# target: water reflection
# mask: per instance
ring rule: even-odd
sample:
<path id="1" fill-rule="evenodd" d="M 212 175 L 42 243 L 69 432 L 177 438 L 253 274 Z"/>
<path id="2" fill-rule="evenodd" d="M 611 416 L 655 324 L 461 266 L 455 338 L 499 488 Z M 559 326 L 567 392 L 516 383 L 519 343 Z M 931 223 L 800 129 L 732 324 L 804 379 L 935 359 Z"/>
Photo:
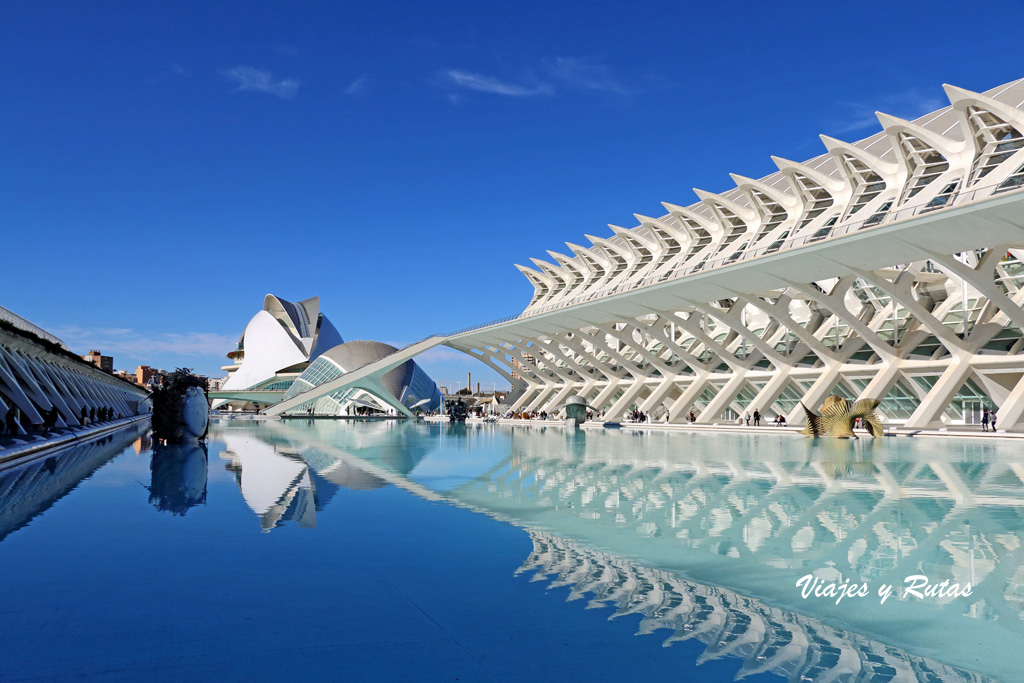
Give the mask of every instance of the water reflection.
<path id="1" fill-rule="evenodd" d="M 153 449 L 150 466 L 151 478 L 149 502 L 160 511 L 168 511 L 175 515 L 184 516 L 189 508 L 199 505 L 205 505 L 207 493 L 207 474 L 208 462 L 206 446 L 198 444 L 185 444 L 181 445 L 158 445 Z"/>
<path id="2" fill-rule="evenodd" d="M 645 567 L 621 557 L 598 551 L 543 531 L 528 530 L 534 549 L 516 574 L 533 572 L 532 581 L 550 580 L 549 588 L 570 587 L 568 601 L 587 599 L 587 608 L 614 608 L 610 620 L 632 614 L 641 616 L 637 635 L 648 635 L 660 630 L 669 630 L 664 646 L 694 638 L 707 646 L 697 663 L 728 657 L 744 660 L 735 679 L 770 672 L 794 681 L 983 681 L 984 676 L 925 657 L 916 656 L 867 637 L 829 626 L 818 619 L 780 609 L 727 589 L 686 580 L 670 572 Z"/>
<path id="3" fill-rule="evenodd" d="M 216 437 L 225 443 L 226 449 L 221 457 L 228 460 L 227 469 L 235 473 L 236 481 L 248 506 L 259 516 L 261 529 L 267 531 L 286 522 L 295 522 L 301 527 L 312 528 L 316 526 L 316 512 L 323 510 L 338 489 L 371 490 L 385 486 L 392 477 L 409 473 L 427 454 L 428 446 L 420 440 L 408 438 L 410 425 L 401 422 L 385 421 L 364 423 L 359 429 L 348 429 L 334 421 L 314 420 L 260 422 L 228 421 L 215 426 Z"/>
<path id="4" fill-rule="evenodd" d="M 588 547 L 672 571 L 638 593 L 634 579 L 616 578 L 625 596 L 611 601 L 621 608 L 639 602 L 671 605 L 676 598 L 665 597 L 667 576 L 687 577 L 709 585 L 700 588 L 744 605 L 736 591 L 791 610 L 770 621 L 762 612 L 756 627 L 751 615 L 720 606 L 689 614 L 682 631 L 706 632 L 710 657 L 730 652 L 747 660 L 744 666 L 758 668 L 750 657 L 768 646 L 779 625 L 806 616 L 820 621 L 813 629 L 824 641 L 809 640 L 776 671 L 808 680 L 829 679 L 815 661 L 832 662 L 831 673 L 864 671 L 878 645 L 865 646 L 852 633 L 834 629 L 824 638 L 820 620 L 847 625 L 911 652 L 941 652 L 943 660 L 961 665 L 978 659 L 962 635 L 971 632 L 973 643 L 986 642 L 993 654 L 979 665 L 989 671 L 1011 672 L 1017 650 L 1024 642 L 1024 492 L 1024 471 L 1013 443 L 896 440 L 852 442 L 764 437 L 760 438 L 590 431 L 585 442 L 553 438 L 526 429 L 511 433 L 509 457 L 490 473 L 443 492 L 451 500 L 537 530 L 547 547 L 571 547 L 568 563 L 541 564 L 579 592 L 603 594 L 593 576 L 613 576 L 617 570 L 596 569 Z M 935 583 L 945 580 L 974 586 L 972 596 L 921 600 L 900 593 L 882 607 L 876 597 L 835 605 L 833 599 L 801 599 L 794 581 L 808 572 L 827 580 L 903 585 L 905 577 L 922 573 Z M 909 678 L 935 666 L 901 651 L 898 656 Z M 737 623 L 750 643 L 742 648 L 724 647 Z M 939 680 L 970 680 L 971 674 L 949 670 Z"/>
<path id="5" fill-rule="evenodd" d="M 0 470 L 0 542 L 13 532 L 25 526 L 74 489 L 82 481 L 87 478 L 130 444 L 138 439 L 148 426 L 133 425 L 98 439 L 61 450 L 46 457 L 10 465 Z"/>
<path id="6" fill-rule="evenodd" d="M 224 427 L 222 433 L 240 473 L 241 492 L 257 514 L 280 514 L 304 488 L 316 493 L 321 481 L 363 489 L 391 483 L 430 500 L 442 500 L 526 527 L 535 547 L 524 567 L 571 589 L 570 600 L 589 595 L 589 606 L 612 605 L 618 614 L 641 613 L 640 634 L 671 628 L 666 644 L 694 637 L 708 646 L 703 658 L 740 657 L 744 675 L 768 670 L 795 680 L 983 680 L 973 669 L 1004 674 L 1015 669 L 1014 654 L 1024 641 L 1024 493 L 1024 472 L 1012 443 L 899 439 L 848 441 L 798 439 L 768 434 L 758 437 L 600 431 L 436 427 L 388 422 L 354 425 L 319 421 Z M 831 599 L 801 599 L 795 580 L 808 572 L 824 579 L 903 585 L 905 576 L 924 573 L 931 580 L 973 584 L 972 596 L 922 600 L 898 593 L 883 607 L 876 598 L 835 604 Z M 478 463 L 475 475 L 456 480 L 417 474 L 420 462 L 452 462 L 458 455 Z M 971 644 L 985 641 L 989 655 L 979 663 Z"/>

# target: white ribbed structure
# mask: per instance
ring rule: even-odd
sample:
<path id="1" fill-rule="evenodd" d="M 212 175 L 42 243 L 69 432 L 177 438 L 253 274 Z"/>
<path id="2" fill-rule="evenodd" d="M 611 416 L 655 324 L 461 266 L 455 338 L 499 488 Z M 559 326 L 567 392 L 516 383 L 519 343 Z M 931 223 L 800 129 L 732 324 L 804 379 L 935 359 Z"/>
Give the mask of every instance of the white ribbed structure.
<path id="1" fill-rule="evenodd" d="M 984 408 L 998 409 L 999 428 L 1024 429 L 1024 310 L 1024 79 L 980 94 L 946 85 L 950 106 L 910 122 L 879 113 L 883 131 L 853 144 L 822 136 L 827 152 L 802 163 L 775 158 L 779 171 L 757 181 L 734 174 L 735 188 L 719 194 L 695 190 L 701 201 L 686 207 L 664 204 L 668 214 L 655 218 L 637 215 L 639 225 L 628 230 L 615 225 L 609 238 L 588 237 L 591 247 L 568 244 L 571 256 L 550 251 L 553 262 L 534 259 L 535 268 L 519 267 L 536 289 L 527 310 L 514 319 L 452 335 L 445 343 L 479 358 L 513 383 L 515 410 L 549 410 L 580 394 L 614 420 L 635 408 L 651 414 L 656 421 L 683 422 L 693 410 L 699 424 L 735 422 L 756 408 L 769 419 L 781 413 L 793 424 L 804 421 L 799 401 L 816 408 L 831 392 L 853 398 L 885 398 L 880 410 L 888 422 L 921 429 L 976 422 Z"/>
<path id="2" fill-rule="evenodd" d="M 150 411 L 151 406 L 143 401 L 149 395 L 147 391 L 108 374 L 73 355 L 61 340 L 4 309 L 0 309 L 2 320 L 18 329 L 0 328 L 0 421 L 4 421 L 9 411 L 15 406 L 29 423 L 40 426 L 44 423 L 44 413 L 57 407 L 56 427 L 80 425 L 83 411 L 94 416 L 100 408 L 109 408 L 113 415 L 130 416 Z M 21 436 L 27 432 L 19 423 L 15 428 Z"/>

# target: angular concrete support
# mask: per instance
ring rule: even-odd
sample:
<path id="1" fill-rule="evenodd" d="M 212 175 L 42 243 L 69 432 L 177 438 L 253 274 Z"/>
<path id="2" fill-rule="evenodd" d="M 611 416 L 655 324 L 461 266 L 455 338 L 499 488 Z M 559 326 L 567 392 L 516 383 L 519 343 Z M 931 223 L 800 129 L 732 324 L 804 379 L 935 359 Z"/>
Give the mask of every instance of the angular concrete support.
<path id="1" fill-rule="evenodd" d="M 747 380 L 744 375 L 736 374 L 731 377 L 715 397 L 711 401 L 697 421 L 700 424 L 711 424 L 722 421 L 721 415 L 724 410 L 729 407 Z"/>
<path id="2" fill-rule="evenodd" d="M 955 357 L 928 393 L 925 399 L 918 407 L 907 421 L 905 427 L 909 429 L 920 429 L 933 428 L 942 426 L 941 416 L 949 404 L 971 372 L 971 367 L 966 356 Z"/>

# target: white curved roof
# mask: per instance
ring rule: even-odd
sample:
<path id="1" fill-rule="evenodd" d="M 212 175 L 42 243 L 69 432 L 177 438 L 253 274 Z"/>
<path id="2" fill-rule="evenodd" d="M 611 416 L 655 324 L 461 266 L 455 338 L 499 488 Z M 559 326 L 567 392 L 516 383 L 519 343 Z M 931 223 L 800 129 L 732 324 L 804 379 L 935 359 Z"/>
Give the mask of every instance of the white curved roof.
<path id="1" fill-rule="evenodd" d="M 0 319 L 23 331 L 30 333 L 40 338 L 58 345 L 65 350 L 70 351 L 64 341 L 4 307 L 0 306 Z"/>
<path id="2" fill-rule="evenodd" d="M 686 207 L 664 204 L 669 213 L 653 220 L 638 216 L 641 225 L 625 230 L 614 228 L 611 238 L 588 237 L 592 244 L 586 252 L 605 262 L 611 249 L 629 257 L 625 275 L 580 279 L 577 272 L 591 270 L 580 249 L 570 245 L 575 254 L 570 265 L 559 253 L 555 264 L 533 258 L 536 269 L 517 266 L 534 286 L 535 294 L 526 311 L 572 303 L 583 294 L 589 299 L 611 286 L 639 280 L 657 273 L 665 277 L 685 260 L 688 266 L 741 253 L 766 248 L 798 235 L 826 236 L 833 224 L 878 217 L 877 223 L 891 219 L 885 212 L 910 204 L 941 200 L 940 206 L 955 201 L 955 192 L 993 185 L 1024 168 L 1024 78 L 978 94 L 952 86 L 944 86 L 950 105 L 909 122 L 878 112 L 882 131 L 852 143 L 821 136 L 827 151 L 800 163 L 773 157 L 779 170 L 755 181 L 733 174 L 734 187 L 718 194 L 695 190 L 700 200 Z M 691 243 L 674 254 L 665 254 L 664 241 L 657 240 L 651 228 L 651 220 L 691 237 Z M 647 266 L 652 256 L 640 253 L 628 235 L 635 234 L 646 244 L 655 243 L 654 267 Z M 697 237 L 702 228 L 712 236 L 697 248 Z"/>
<path id="3" fill-rule="evenodd" d="M 272 294 L 266 294 L 264 301 L 264 307 L 251 319 L 238 343 L 244 352 L 243 360 L 223 385 L 223 390 L 242 390 L 251 388 L 273 377 L 278 373 L 288 368 L 315 360 L 319 354 L 344 342 L 340 334 L 328 318 L 319 311 L 319 297 L 313 297 L 294 303 Z M 221 400 L 214 403 L 215 408 L 226 401 Z"/>

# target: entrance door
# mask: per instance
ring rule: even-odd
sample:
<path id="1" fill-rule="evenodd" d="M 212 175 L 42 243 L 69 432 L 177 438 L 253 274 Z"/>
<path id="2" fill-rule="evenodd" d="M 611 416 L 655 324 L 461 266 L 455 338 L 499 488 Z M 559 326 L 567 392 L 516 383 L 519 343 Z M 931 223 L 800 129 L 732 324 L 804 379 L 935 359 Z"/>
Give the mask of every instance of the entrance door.
<path id="1" fill-rule="evenodd" d="M 965 425 L 976 425 L 981 423 L 983 405 L 981 401 L 966 401 L 962 401 L 962 407 Z"/>

